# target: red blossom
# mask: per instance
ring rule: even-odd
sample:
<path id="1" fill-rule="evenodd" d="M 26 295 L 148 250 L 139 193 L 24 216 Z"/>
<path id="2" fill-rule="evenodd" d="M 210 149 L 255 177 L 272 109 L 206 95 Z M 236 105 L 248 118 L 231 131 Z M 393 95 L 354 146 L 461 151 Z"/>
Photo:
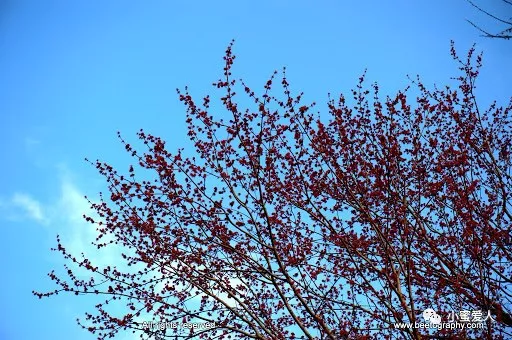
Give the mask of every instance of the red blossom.
<path id="1" fill-rule="evenodd" d="M 475 67 L 471 49 L 466 60 L 451 52 L 461 71 L 457 89 L 428 89 L 418 80 L 412 82 L 418 93 L 412 96 L 409 87 L 382 101 L 376 84 L 366 90 L 364 74 L 352 93 L 353 103 L 343 97 L 328 100 L 328 114 L 321 119 L 301 102 L 302 94 L 292 96 L 284 70 L 281 82 L 273 81 L 277 73 L 264 84 L 262 96 L 241 81 L 242 94 L 254 101 L 255 106 L 246 110 L 236 103 L 236 81 L 230 76 L 234 57 L 231 44 L 226 51 L 224 76 L 213 85 L 224 93 L 220 100 L 231 116 L 227 122 L 209 114 L 210 96 L 205 97 L 201 109 L 187 90 L 177 92 L 187 111 L 188 134 L 196 150 L 196 157 L 186 157 L 182 150 L 170 153 L 161 139 L 141 130 L 137 135 L 147 149 L 144 153 L 118 136 L 135 161 L 125 177 L 103 162 L 93 164 L 107 180 L 110 195 L 91 205 L 100 218 L 85 218 L 98 226 L 97 248 L 110 246 L 108 235 L 127 250 L 122 254 L 127 266 L 98 267 L 86 259 L 77 259 L 57 240 L 57 250 L 69 261 L 91 272 L 91 280 L 81 279 L 70 266 L 62 275 L 48 274 L 60 288 L 50 293 L 35 293 L 38 297 L 54 295 L 62 291 L 103 296 L 95 315 L 86 313 L 86 329 L 103 339 L 128 328 L 139 331 L 145 339 L 155 338 L 155 330 L 142 328 L 143 313 L 149 313 L 152 321 L 209 322 L 216 326 L 206 330 L 166 329 L 158 334 L 188 338 L 287 339 L 425 339 L 432 333 L 424 329 L 394 329 L 394 323 L 423 321 L 420 313 L 428 307 L 442 313 L 451 310 L 488 310 L 497 322 L 488 322 L 484 329 L 444 329 L 435 333 L 438 338 L 464 339 L 471 338 L 502 339 L 511 337 L 512 317 L 511 187 L 511 107 L 480 110 L 473 90 L 480 63 L 479 55 Z M 272 84 L 283 87 L 283 98 L 271 95 Z M 110 306 L 125 307 L 125 316 L 113 316 Z M 134 174 L 148 174 L 146 181 Z"/>

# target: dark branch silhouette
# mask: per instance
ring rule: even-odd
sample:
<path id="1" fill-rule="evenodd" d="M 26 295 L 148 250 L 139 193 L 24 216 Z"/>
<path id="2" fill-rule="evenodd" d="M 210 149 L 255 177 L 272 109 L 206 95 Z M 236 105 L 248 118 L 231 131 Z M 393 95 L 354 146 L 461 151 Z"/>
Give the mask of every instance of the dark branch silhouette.
<path id="1" fill-rule="evenodd" d="M 477 5 L 471 0 L 467 0 L 471 5 L 479 11 L 487 15 L 487 16 L 500 23 L 507 25 L 508 27 L 500 32 L 496 33 L 492 33 L 484 29 L 479 25 L 475 24 L 472 20 L 467 20 L 470 24 L 482 33 L 484 37 L 504 39 L 508 40 L 512 38 L 512 19 L 504 19 L 492 14 L 488 11 Z M 511 6 L 511 14 L 512 12 L 512 2 L 508 0 L 501 0 Z"/>

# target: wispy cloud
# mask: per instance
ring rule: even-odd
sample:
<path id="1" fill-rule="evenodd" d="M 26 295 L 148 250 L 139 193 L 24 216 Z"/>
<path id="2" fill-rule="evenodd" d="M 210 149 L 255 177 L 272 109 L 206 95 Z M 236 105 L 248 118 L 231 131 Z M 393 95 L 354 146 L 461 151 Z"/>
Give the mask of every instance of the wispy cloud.
<path id="1" fill-rule="evenodd" d="M 16 192 L 9 197 L 0 197 L 0 218 L 18 222 L 32 221 L 39 225 L 44 226 L 51 236 L 59 234 L 63 243 L 67 250 L 78 257 L 83 253 L 96 265 L 101 266 L 119 262 L 121 249 L 114 244 L 99 250 L 92 244 L 97 235 L 96 226 L 88 222 L 83 218 L 84 214 L 93 218 L 97 221 L 101 220 L 97 214 L 91 209 L 90 204 L 69 171 L 60 166 L 58 173 L 60 173 L 60 185 L 54 193 L 43 199 L 39 199 L 33 195 L 25 192 Z M 48 200 L 52 196 L 54 200 Z"/>
<path id="2" fill-rule="evenodd" d="M 65 174 L 61 179 L 59 200 L 52 206 L 53 214 L 53 224 L 59 224 L 56 230 L 61 236 L 63 244 L 69 252 L 77 256 L 84 253 L 89 260 L 96 266 L 101 267 L 116 264 L 118 268 L 122 267 L 121 248 L 115 244 L 99 249 L 91 243 L 96 239 L 97 233 L 96 226 L 84 220 L 83 215 L 90 216 L 96 221 L 102 220 L 91 207 L 84 194 L 70 176 Z M 102 240 L 108 242 L 108 236 Z M 90 197 L 93 201 L 98 198 Z"/>
<path id="3" fill-rule="evenodd" d="M 23 217 L 28 218 L 34 220 L 39 223 L 44 224 L 48 224 L 48 218 L 44 212 L 42 204 L 31 196 L 27 194 L 23 193 L 15 193 L 12 197 L 9 204 L 7 206 L 11 205 L 14 209 L 21 209 Z M 12 216 L 20 216 L 15 211 Z"/>
<path id="4" fill-rule="evenodd" d="M 31 137 L 27 137 L 24 139 L 24 143 L 27 150 L 30 150 L 36 146 L 40 145 L 41 143 L 41 141 L 37 139 Z"/>

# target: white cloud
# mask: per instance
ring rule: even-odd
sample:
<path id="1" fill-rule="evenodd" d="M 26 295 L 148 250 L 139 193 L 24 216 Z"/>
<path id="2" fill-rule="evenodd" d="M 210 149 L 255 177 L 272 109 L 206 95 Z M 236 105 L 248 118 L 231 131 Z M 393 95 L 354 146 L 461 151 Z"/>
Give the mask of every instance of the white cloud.
<path id="1" fill-rule="evenodd" d="M 124 267 L 122 262 L 121 253 L 127 251 L 119 246 L 111 244 L 106 247 L 99 249 L 92 244 L 98 234 L 96 229 L 97 225 L 87 222 L 83 217 L 84 214 L 92 218 L 97 222 L 102 220 L 95 211 L 91 209 L 90 204 L 78 187 L 68 176 L 64 175 L 61 180 L 60 191 L 60 196 L 58 201 L 53 208 L 54 210 L 54 220 L 63 226 L 58 232 L 61 236 L 63 244 L 69 252 L 76 256 L 84 253 L 94 266 L 98 266 L 102 267 L 114 264 L 120 271 Z M 104 237 L 101 241 L 108 241 L 114 237 Z M 94 201 L 95 197 L 90 199 Z M 90 272 L 86 275 L 90 276 Z"/>
<path id="2" fill-rule="evenodd" d="M 84 214 L 91 217 L 96 221 L 102 221 L 95 211 L 91 209 L 90 204 L 85 197 L 82 184 L 87 183 L 87 196 L 94 202 L 98 202 L 100 198 L 96 195 L 91 196 L 91 187 L 95 187 L 94 180 L 85 182 L 82 178 L 72 174 L 64 165 L 59 165 L 57 173 L 59 177 L 58 185 L 43 197 L 39 197 L 27 192 L 19 191 L 7 196 L 0 196 L 0 219 L 7 219 L 21 224 L 30 221 L 39 226 L 44 226 L 52 246 L 55 247 L 55 235 L 59 234 L 62 243 L 68 252 L 78 259 L 81 259 L 81 252 L 90 260 L 93 265 L 102 268 L 106 266 L 116 266 L 120 272 L 129 272 L 140 269 L 139 266 L 128 267 L 120 255 L 121 253 L 132 254 L 129 250 L 115 244 L 111 244 L 106 247 L 99 249 L 92 244 L 98 233 L 96 229 L 97 225 L 88 222 L 83 218 Z M 76 276 L 82 279 L 87 279 L 92 276 L 90 271 L 71 265 Z M 54 262 L 55 268 L 58 272 L 62 262 L 70 263 L 57 255 L 48 260 Z M 116 339 L 130 340 L 139 339 L 138 334 L 121 333 Z M 81 313 L 66 301 L 62 307 L 69 308 L 71 314 L 77 314 Z M 125 312 L 122 308 L 119 313 Z M 148 315 L 147 319 L 151 319 Z"/>
<path id="3" fill-rule="evenodd" d="M 60 176 L 60 188 L 54 192 L 58 195 L 50 195 L 56 198 L 49 202 L 47 197 L 43 201 L 26 192 L 17 192 L 8 197 L 0 198 L 0 217 L 16 222 L 33 221 L 40 225 L 44 225 L 52 238 L 58 233 L 61 237 L 61 241 L 68 251 L 78 257 L 83 252 L 95 266 L 105 266 L 120 262 L 121 248 L 113 244 L 99 250 L 92 243 L 97 235 L 96 226 L 82 218 L 84 214 L 93 218 L 98 222 L 101 218 L 91 209 L 90 204 L 86 199 L 71 175 L 62 165 L 59 170 Z"/>
<path id="4" fill-rule="evenodd" d="M 25 145 L 25 147 L 29 150 L 30 150 L 36 146 L 37 146 L 41 144 L 41 141 L 37 139 L 29 137 L 26 137 L 24 141 Z"/>
<path id="5" fill-rule="evenodd" d="M 47 224 L 48 220 L 43 211 L 42 205 L 40 202 L 29 195 L 24 193 L 15 193 L 12 198 L 10 202 L 12 206 L 21 208 L 23 210 L 25 217 L 32 219 L 39 223 L 43 224 Z"/>
<path id="6" fill-rule="evenodd" d="M 90 243 L 95 237 L 95 230 L 94 225 L 83 220 L 83 214 L 92 215 L 89 204 L 76 186 L 68 179 L 63 179 L 61 183 L 61 189 L 59 201 L 56 204 L 56 214 L 60 215 L 57 217 L 64 226 L 66 230 L 62 230 L 63 239 L 72 252 L 79 254 L 87 249 Z"/>

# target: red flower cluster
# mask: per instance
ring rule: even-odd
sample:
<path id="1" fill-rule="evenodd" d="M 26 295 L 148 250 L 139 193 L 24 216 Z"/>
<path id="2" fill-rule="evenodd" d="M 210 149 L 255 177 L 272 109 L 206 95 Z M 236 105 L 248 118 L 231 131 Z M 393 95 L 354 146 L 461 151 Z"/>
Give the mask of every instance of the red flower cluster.
<path id="1" fill-rule="evenodd" d="M 310 113 L 312 105 L 301 104 L 301 95 L 292 96 L 284 70 L 281 82 L 274 81 L 276 72 L 265 85 L 261 97 L 241 81 L 243 91 L 255 104 L 255 109 L 240 110 L 230 69 L 235 58 L 230 45 L 226 51 L 224 77 L 213 85 L 226 93 L 220 99 L 230 116 L 228 122 L 209 114 L 210 96 L 199 107 L 187 90 L 178 94 L 187 109 L 188 134 L 197 152 L 197 157 L 184 157 L 182 150 L 171 154 L 161 139 L 141 131 L 138 136 L 148 149 L 144 154 L 119 138 L 152 180 L 137 181 L 133 165 L 125 177 L 103 162 L 94 164 L 109 183 L 110 200 L 91 204 L 103 221 L 88 220 L 98 226 L 98 243 L 107 234 L 126 248 L 127 270 L 111 267 L 99 269 L 89 261 L 76 259 L 59 243 L 58 249 L 67 259 L 90 270 L 95 277 L 88 281 L 77 278 L 70 269 L 68 281 L 50 275 L 61 289 L 50 293 L 34 293 L 41 297 L 64 291 L 108 296 L 94 315 L 86 314 L 88 329 L 102 339 L 128 327 L 147 335 L 180 335 L 186 338 L 279 339 L 360 339 L 425 338 L 433 333 L 427 329 L 394 329 L 395 322 L 416 322 L 427 307 L 440 312 L 452 310 L 488 310 L 496 321 L 481 329 L 441 329 L 435 336 L 450 338 L 510 338 L 512 322 L 511 216 L 512 165 L 510 155 L 512 142 L 511 107 L 492 106 L 484 112 L 479 108 L 473 88 L 482 59 L 473 57 L 473 49 L 463 61 L 452 48 L 453 59 L 461 65 L 457 88 L 428 90 L 419 80 L 411 82 L 417 92 L 413 101 L 409 100 L 410 87 L 382 101 L 376 84 L 367 89 L 361 76 L 350 105 L 343 95 L 328 102 L 328 116 L 321 119 Z M 215 324 L 215 328 L 149 330 L 142 327 L 143 318 L 149 311 L 154 322 L 206 322 Z M 117 317 L 107 311 L 109 302 L 127 307 L 125 316 Z M 283 86 L 283 99 L 271 95 L 273 83 Z"/>

